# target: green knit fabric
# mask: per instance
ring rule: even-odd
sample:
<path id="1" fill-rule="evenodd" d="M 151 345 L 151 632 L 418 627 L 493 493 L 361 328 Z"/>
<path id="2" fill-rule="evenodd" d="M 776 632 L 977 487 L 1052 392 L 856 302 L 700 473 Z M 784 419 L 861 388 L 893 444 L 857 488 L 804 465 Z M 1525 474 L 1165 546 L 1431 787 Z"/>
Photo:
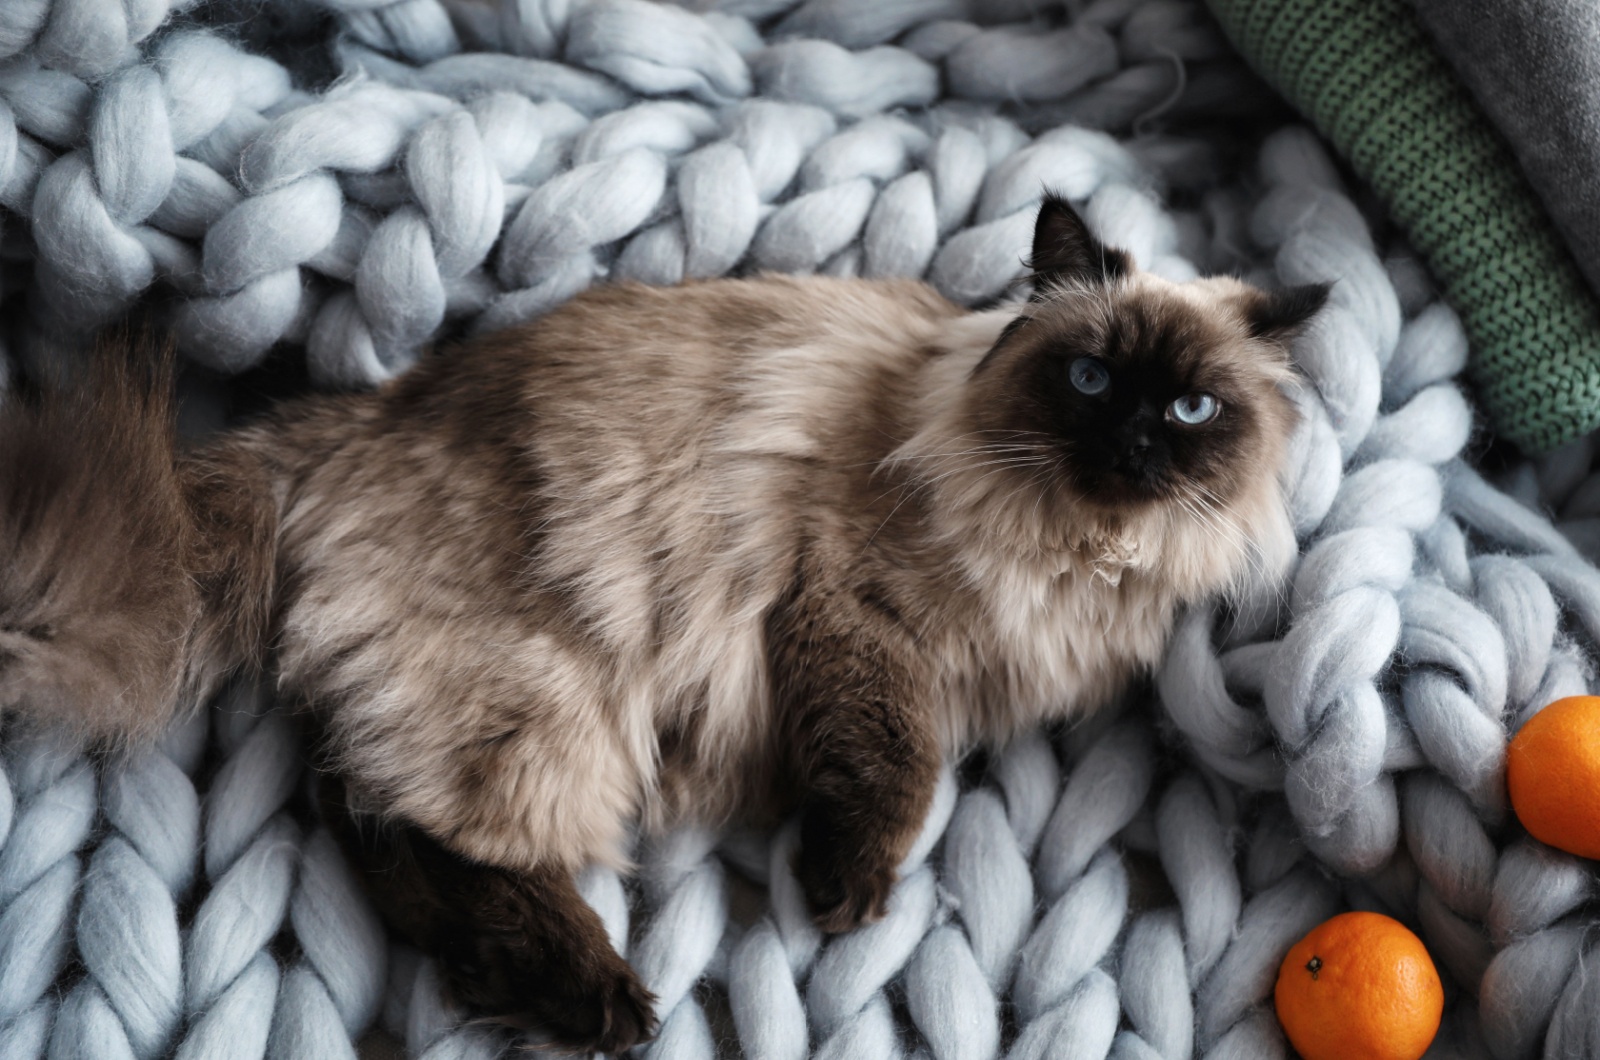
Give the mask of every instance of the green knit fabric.
<path id="1" fill-rule="evenodd" d="M 1405 0 L 1206 0 L 1230 38 L 1250 64 L 1310 120 L 1373 188 L 1432 269 L 1467 329 L 1472 350 L 1471 372 L 1493 427 L 1502 436 L 1529 452 L 1545 451 L 1600 427 L 1600 308 L 1507 148 L 1427 38 Z"/>

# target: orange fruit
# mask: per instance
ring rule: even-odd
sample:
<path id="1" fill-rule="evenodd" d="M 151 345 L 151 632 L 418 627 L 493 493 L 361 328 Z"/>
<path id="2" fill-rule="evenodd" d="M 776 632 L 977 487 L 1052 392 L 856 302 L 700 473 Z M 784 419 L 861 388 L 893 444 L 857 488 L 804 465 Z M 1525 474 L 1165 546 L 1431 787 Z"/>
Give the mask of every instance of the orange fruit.
<path id="1" fill-rule="evenodd" d="M 1419 1060 L 1438 1032 L 1443 1009 L 1443 991 L 1439 976 L 1423 943 L 1406 927 L 1390 917 L 1370 912 L 1347 912 L 1321 923 L 1290 949 L 1280 967 L 1274 997 L 1278 1018 L 1294 1047 L 1305 1060 Z"/>
<path id="2" fill-rule="evenodd" d="M 1543 843 L 1582 857 L 1600 860 L 1600 696 L 1574 696 L 1554 701 L 1528 719 L 1508 746 L 1507 783 L 1514 811 L 1528 832 Z"/>

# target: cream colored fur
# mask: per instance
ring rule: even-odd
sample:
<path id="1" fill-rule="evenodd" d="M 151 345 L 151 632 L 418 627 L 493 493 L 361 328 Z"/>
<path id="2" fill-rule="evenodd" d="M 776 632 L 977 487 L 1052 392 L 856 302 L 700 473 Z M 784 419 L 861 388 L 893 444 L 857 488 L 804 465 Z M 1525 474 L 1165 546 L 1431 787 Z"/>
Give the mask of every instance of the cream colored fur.
<path id="1" fill-rule="evenodd" d="M 1090 306 L 1038 303 L 967 314 L 918 283 L 768 277 L 664 289 L 606 287 L 463 356 L 522 368 L 492 371 L 443 418 L 406 414 L 395 387 L 378 399 L 336 402 L 223 443 L 271 467 L 280 502 L 278 656 L 282 684 L 320 712 L 354 791 L 369 807 L 405 816 L 471 857 L 512 866 L 626 861 L 632 822 L 654 829 L 688 816 L 716 821 L 767 803 L 766 779 L 780 757 L 769 690 L 764 623 L 806 553 L 886 580 L 918 637 L 917 665 L 946 750 L 1096 708 L 1157 660 L 1180 605 L 1281 571 L 1294 546 L 1275 471 L 1290 428 L 1282 350 L 1245 336 L 1231 280 L 1177 287 L 1140 275 Z M 1074 493 L 1072 485 L 994 448 L 973 371 L 1017 312 L 1111 312 L 1123 297 L 1150 298 L 1205 319 L 1227 354 L 1256 373 L 1267 415 L 1249 488 L 1211 503 L 1114 512 Z M 493 461 L 466 442 L 477 402 L 508 401 L 528 414 Z M 506 466 L 533 468 L 527 485 L 508 489 Z"/>

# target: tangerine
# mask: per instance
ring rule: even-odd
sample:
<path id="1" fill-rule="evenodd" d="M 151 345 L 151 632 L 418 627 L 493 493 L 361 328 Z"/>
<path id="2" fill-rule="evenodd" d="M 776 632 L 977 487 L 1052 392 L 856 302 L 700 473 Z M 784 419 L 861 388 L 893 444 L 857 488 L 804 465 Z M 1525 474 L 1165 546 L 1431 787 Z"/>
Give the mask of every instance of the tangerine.
<path id="1" fill-rule="evenodd" d="M 1346 912 L 1321 923 L 1291 948 L 1280 966 L 1274 996 L 1278 1019 L 1303 1060 L 1417 1060 L 1425 1053 L 1439 1029 L 1443 1008 L 1443 986 L 1424 944 L 1409 929 L 1390 917 L 1370 912 Z"/>
<path id="2" fill-rule="evenodd" d="M 1573 696 L 1551 702 L 1523 724 L 1509 745 L 1507 761 L 1507 786 L 1516 815 L 1530 834 L 1548 845 L 1585 858 L 1600 859 L 1600 696 Z"/>

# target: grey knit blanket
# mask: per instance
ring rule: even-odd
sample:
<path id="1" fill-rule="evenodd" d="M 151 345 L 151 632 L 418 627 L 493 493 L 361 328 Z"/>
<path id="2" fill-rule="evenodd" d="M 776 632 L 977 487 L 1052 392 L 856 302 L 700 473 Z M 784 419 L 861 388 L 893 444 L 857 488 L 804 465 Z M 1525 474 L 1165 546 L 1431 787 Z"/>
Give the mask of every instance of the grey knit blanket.
<path id="1" fill-rule="evenodd" d="M 1581 0 L 1412 0 L 1421 21 L 1496 128 L 1505 137 L 1590 284 L 1600 292 L 1600 6 Z"/>

